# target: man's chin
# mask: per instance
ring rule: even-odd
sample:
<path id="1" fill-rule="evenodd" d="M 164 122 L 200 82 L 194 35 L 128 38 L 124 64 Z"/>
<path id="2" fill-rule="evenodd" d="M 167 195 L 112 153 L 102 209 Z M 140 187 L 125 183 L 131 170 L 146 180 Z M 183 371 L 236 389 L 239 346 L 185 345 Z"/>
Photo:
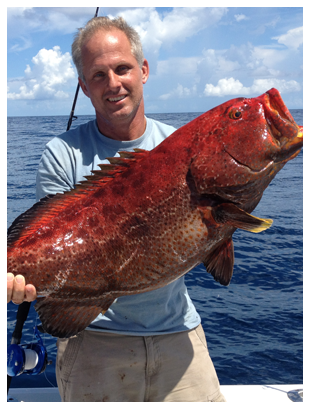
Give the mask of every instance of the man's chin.
<path id="1" fill-rule="evenodd" d="M 118 121 L 118 123 L 121 121 L 131 120 L 134 118 L 141 107 L 140 104 L 134 107 L 130 106 L 124 106 L 117 109 L 107 111 L 102 115 L 101 116 L 107 120 L 111 122 L 112 121 Z M 144 116 L 144 111 L 143 114 Z"/>

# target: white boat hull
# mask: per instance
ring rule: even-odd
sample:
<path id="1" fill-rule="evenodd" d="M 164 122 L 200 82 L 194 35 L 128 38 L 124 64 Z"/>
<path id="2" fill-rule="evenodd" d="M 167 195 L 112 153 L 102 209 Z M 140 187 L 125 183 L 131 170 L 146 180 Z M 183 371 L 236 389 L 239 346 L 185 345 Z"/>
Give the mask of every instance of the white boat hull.
<path id="1" fill-rule="evenodd" d="M 273 404 L 283 404 L 293 402 L 291 399 L 302 401 L 302 393 L 303 385 L 226 385 L 221 385 L 221 390 L 228 403 L 249 404 L 269 403 L 269 405 Z M 11 388 L 9 392 L 8 402 L 59 402 L 61 401 L 59 393 L 57 388 Z"/>

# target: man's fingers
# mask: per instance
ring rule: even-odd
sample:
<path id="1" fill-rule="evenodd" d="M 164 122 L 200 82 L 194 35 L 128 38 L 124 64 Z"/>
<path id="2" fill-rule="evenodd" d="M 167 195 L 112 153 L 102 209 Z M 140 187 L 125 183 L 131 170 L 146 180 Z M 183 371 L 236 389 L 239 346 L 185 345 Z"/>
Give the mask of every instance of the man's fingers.
<path id="1" fill-rule="evenodd" d="M 12 297 L 14 282 L 14 275 L 12 273 L 8 273 L 7 276 L 7 303 L 9 303 L 11 301 Z"/>
<path id="2" fill-rule="evenodd" d="M 16 277 L 11 273 L 7 273 L 7 302 L 11 301 L 15 304 L 20 304 L 24 301 L 30 302 L 35 300 L 37 296 L 36 292 L 36 288 L 31 284 L 25 285 L 25 278 L 21 275 L 17 275 Z"/>
<path id="3" fill-rule="evenodd" d="M 25 288 L 25 301 L 26 301 L 30 302 L 35 300 L 37 296 L 36 294 L 36 290 L 34 286 L 31 284 L 27 284 Z"/>
<path id="4" fill-rule="evenodd" d="M 16 275 L 14 279 L 14 285 L 13 289 L 12 298 L 11 299 L 14 304 L 21 304 L 25 299 L 25 280 L 23 276 L 19 275 Z"/>

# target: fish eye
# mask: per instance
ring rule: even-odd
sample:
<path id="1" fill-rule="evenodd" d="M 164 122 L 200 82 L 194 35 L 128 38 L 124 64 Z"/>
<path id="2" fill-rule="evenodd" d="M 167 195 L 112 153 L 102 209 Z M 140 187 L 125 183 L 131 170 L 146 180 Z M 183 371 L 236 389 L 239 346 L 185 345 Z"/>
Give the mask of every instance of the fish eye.
<path id="1" fill-rule="evenodd" d="M 242 113 L 239 109 L 235 108 L 230 111 L 229 116 L 230 118 L 236 120 L 242 118 Z"/>

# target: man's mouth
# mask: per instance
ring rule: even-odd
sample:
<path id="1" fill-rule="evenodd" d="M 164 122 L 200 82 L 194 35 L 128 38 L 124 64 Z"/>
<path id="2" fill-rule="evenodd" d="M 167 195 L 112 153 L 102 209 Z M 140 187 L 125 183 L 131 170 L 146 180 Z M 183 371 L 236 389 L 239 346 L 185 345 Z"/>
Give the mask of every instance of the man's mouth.
<path id="1" fill-rule="evenodd" d="M 127 95 L 120 95 L 122 96 L 112 97 L 108 98 L 108 101 L 113 102 L 117 102 L 124 99 L 126 96 Z"/>

